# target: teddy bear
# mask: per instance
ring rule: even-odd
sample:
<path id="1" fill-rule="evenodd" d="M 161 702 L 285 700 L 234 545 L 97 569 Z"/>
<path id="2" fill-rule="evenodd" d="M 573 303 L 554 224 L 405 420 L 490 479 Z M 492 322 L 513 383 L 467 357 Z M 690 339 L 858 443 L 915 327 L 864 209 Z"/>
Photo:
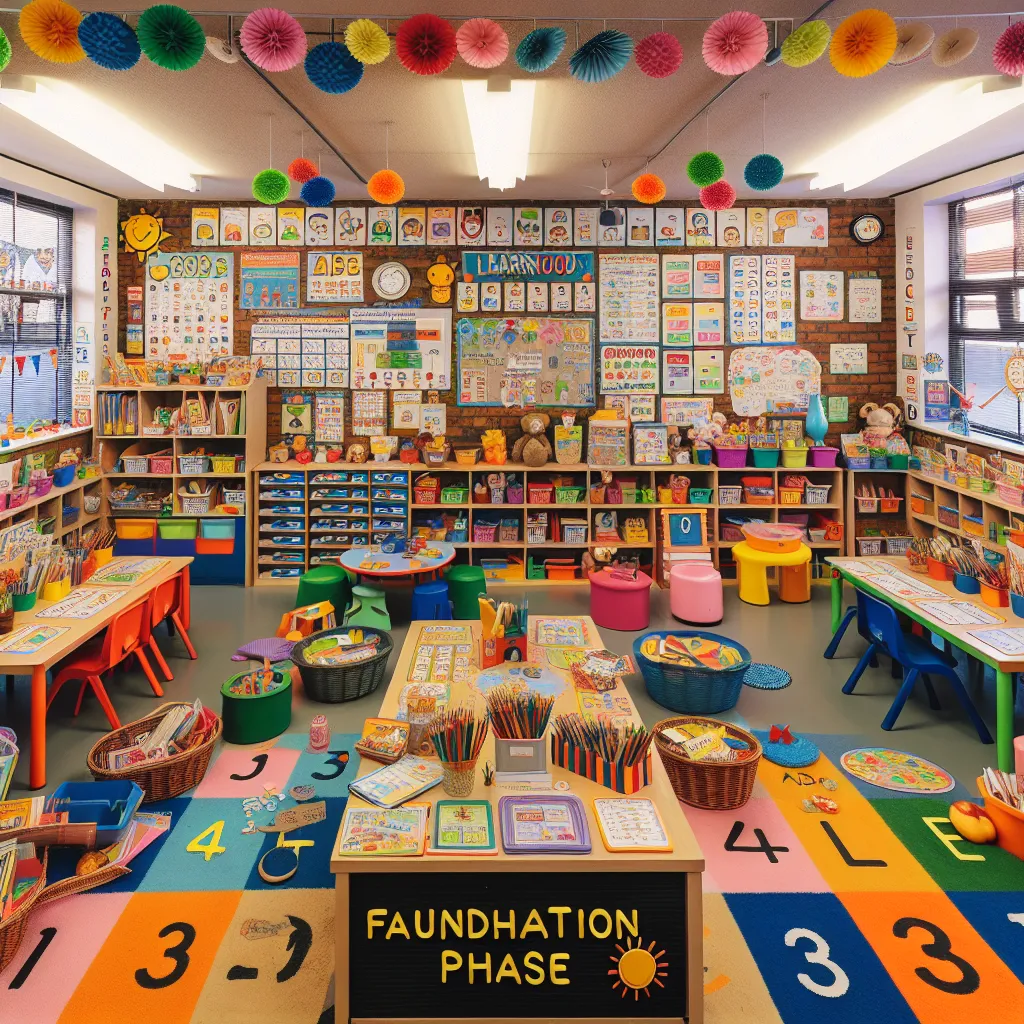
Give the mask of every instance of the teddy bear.
<path id="1" fill-rule="evenodd" d="M 512 459 L 515 463 L 520 461 L 531 467 L 542 467 L 552 460 L 553 450 L 545 432 L 550 424 L 550 417 L 545 413 L 533 411 L 523 415 L 520 422 L 524 433 L 515 443 L 512 453 Z"/>
<path id="2" fill-rule="evenodd" d="M 902 416 L 902 410 L 894 403 L 888 403 L 880 408 L 876 403 L 870 402 L 862 406 L 858 416 L 866 421 L 866 425 L 861 431 L 861 440 L 870 448 L 885 448 L 889 438 L 897 429 Z"/>
<path id="3" fill-rule="evenodd" d="M 360 442 L 356 442 L 348 446 L 345 461 L 358 464 L 367 462 L 369 454 L 366 445 Z"/>

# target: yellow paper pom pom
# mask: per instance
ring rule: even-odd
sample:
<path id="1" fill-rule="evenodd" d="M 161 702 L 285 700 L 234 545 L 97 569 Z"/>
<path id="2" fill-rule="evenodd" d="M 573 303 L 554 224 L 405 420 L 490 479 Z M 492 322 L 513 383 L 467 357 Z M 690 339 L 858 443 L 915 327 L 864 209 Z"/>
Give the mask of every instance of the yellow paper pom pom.
<path id="1" fill-rule="evenodd" d="M 352 22 L 346 27 L 344 41 L 352 56 L 366 66 L 383 62 L 390 53 L 390 41 L 387 33 L 372 20 L 363 18 Z"/>
<path id="2" fill-rule="evenodd" d="M 666 186 L 664 182 L 658 175 L 651 173 L 643 173 L 632 182 L 632 194 L 637 201 L 646 204 L 655 204 L 661 201 L 666 196 Z"/>
<path id="3" fill-rule="evenodd" d="M 891 16 L 881 10 L 866 9 L 855 13 L 843 21 L 833 34 L 830 45 L 830 59 L 837 72 L 848 77 L 863 77 L 873 74 L 886 65 L 896 51 L 898 40 L 897 26 Z"/>
<path id="4" fill-rule="evenodd" d="M 382 205 L 392 205 L 398 202 L 403 198 L 405 191 L 405 184 L 401 176 L 391 169 L 383 169 L 372 175 L 367 184 L 367 190 L 370 197 L 376 202 Z"/>
<path id="5" fill-rule="evenodd" d="M 84 59 L 85 53 L 78 40 L 78 28 L 82 18 L 79 11 L 63 0 L 31 0 L 19 13 L 19 29 L 24 41 L 31 51 L 41 58 L 54 63 L 73 63 Z"/>

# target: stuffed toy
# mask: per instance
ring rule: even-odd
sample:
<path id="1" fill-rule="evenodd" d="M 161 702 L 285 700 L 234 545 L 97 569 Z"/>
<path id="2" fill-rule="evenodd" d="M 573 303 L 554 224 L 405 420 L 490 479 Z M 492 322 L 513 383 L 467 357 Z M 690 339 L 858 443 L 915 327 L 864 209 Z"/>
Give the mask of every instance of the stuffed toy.
<path id="1" fill-rule="evenodd" d="M 881 407 L 874 403 L 869 402 L 862 406 L 858 416 L 866 421 L 866 425 L 861 431 L 861 440 L 870 448 L 885 448 L 889 438 L 898 427 L 902 414 L 901 408 L 893 403 L 888 403 Z"/>
<path id="2" fill-rule="evenodd" d="M 512 459 L 515 463 L 520 461 L 528 466 L 536 468 L 546 465 L 553 458 L 553 449 L 545 433 L 550 423 L 550 417 L 545 413 L 535 411 L 524 414 L 521 419 L 521 426 L 524 432 L 523 436 L 515 442 L 512 453 Z"/>
<path id="3" fill-rule="evenodd" d="M 506 435 L 502 429 L 487 429 L 481 436 L 481 443 L 484 453 L 484 461 L 489 464 L 500 465 L 505 463 L 507 459 L 507 448 Z"/>
<path id="4" fill-rule="evenodd" d="M 360 464 L 367 462 L 369 454 L 367 447 L 364 443 L 357 443 L 349 444 L 346 454 L 345 462 Z"/>

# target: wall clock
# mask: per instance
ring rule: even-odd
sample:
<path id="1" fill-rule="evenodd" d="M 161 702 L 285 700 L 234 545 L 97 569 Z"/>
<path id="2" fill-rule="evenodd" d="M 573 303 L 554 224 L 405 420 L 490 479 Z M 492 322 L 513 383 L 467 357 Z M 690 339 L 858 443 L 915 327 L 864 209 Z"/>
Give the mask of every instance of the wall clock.
<path id="1" fill-rule="evenodd" d="M 409 271 L 404 265 L 398 262 L 391 261 L 382 264 L 375 269 L 372 276 L 372 286 L 377 295 L 383 299 L 390 300 L 395 300 L 404 296 L 410 288 L 411 278 Z"/>
<path id="2" fill-rule="evenodd" d="M 870 245 L 882 237 L 884 233 L 884 225 L 881 219 L 875 214 L 864 214 L 855 218 L 850 226 L 851 237 L 858 243 L 862 245 Z"/>

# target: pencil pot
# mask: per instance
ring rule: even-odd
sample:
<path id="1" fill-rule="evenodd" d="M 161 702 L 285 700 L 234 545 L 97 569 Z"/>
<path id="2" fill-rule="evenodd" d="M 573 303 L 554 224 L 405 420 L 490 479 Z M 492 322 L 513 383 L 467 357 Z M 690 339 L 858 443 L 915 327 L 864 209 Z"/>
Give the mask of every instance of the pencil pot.
<path id="1" fill-rule="evenodd" d="M 472 794 L 475 784 L 476 758 L 468 761 L 452 762 L 442 762 L 443 777 L 442 782 L 442 788 L 447 795 L 459 798 L 465 798 Z"/>
<path id="2" fill-rule="evenodd" d="M 97 568 L 104 566 L 112 560 L 114 550 L 112 546 L 99 549 L 97 549 L 94 553 Z"/>
<path id="3" fill-rule="evenodd" d="M 31 610 L 35 605 L 38 597 L 37 591 L 31 591 L 30 593 L 24 594 L 13 595 L 13 610 L 16 612 Z"/>
<path id="4" fill-rule="evenodd" d="M 44 586 L 42 594 L 43 600 L 50 601 L 58 601 L 65 597 L 70 593 L 71 585 L 70 576 L 63 577 L 63 579 L 47 583 Z"/>
<path id="5" fill-rule="evenodd" d="M 609 762 L 588 751 L 583 751 L 552 734 L 551 739 L 551 763 L 563 768 L 621 794 L 628 795 L 638 791 L 652 781 L 652 757 L 649 749 L 644 758 L 627 767 L 620 762 Z"/>
<path id="6" fill-rule="evenodd" d="M 978 594 L 980 591 L 980 583 L 977 578 L 971 575 L 954 572 L 954 587 L 960 592 L 967 594 Z"/>
<path id="7" fill-rule="evenodd" d="M 480 642 L 481 646 L 481 668 L 487 668 L 510 661 L 515 662 L 525 661 L 527 657 L 527 639 L 525 635 L 510 639 L 494 637 L 482 637 Z"/>
<path id="8" fill-rule="evenodd" d="M 544 739 L 505 739 L 495 736 L 495 767 L 497 772 L 543 772 L 547 770 L 547 763 Z"/>

